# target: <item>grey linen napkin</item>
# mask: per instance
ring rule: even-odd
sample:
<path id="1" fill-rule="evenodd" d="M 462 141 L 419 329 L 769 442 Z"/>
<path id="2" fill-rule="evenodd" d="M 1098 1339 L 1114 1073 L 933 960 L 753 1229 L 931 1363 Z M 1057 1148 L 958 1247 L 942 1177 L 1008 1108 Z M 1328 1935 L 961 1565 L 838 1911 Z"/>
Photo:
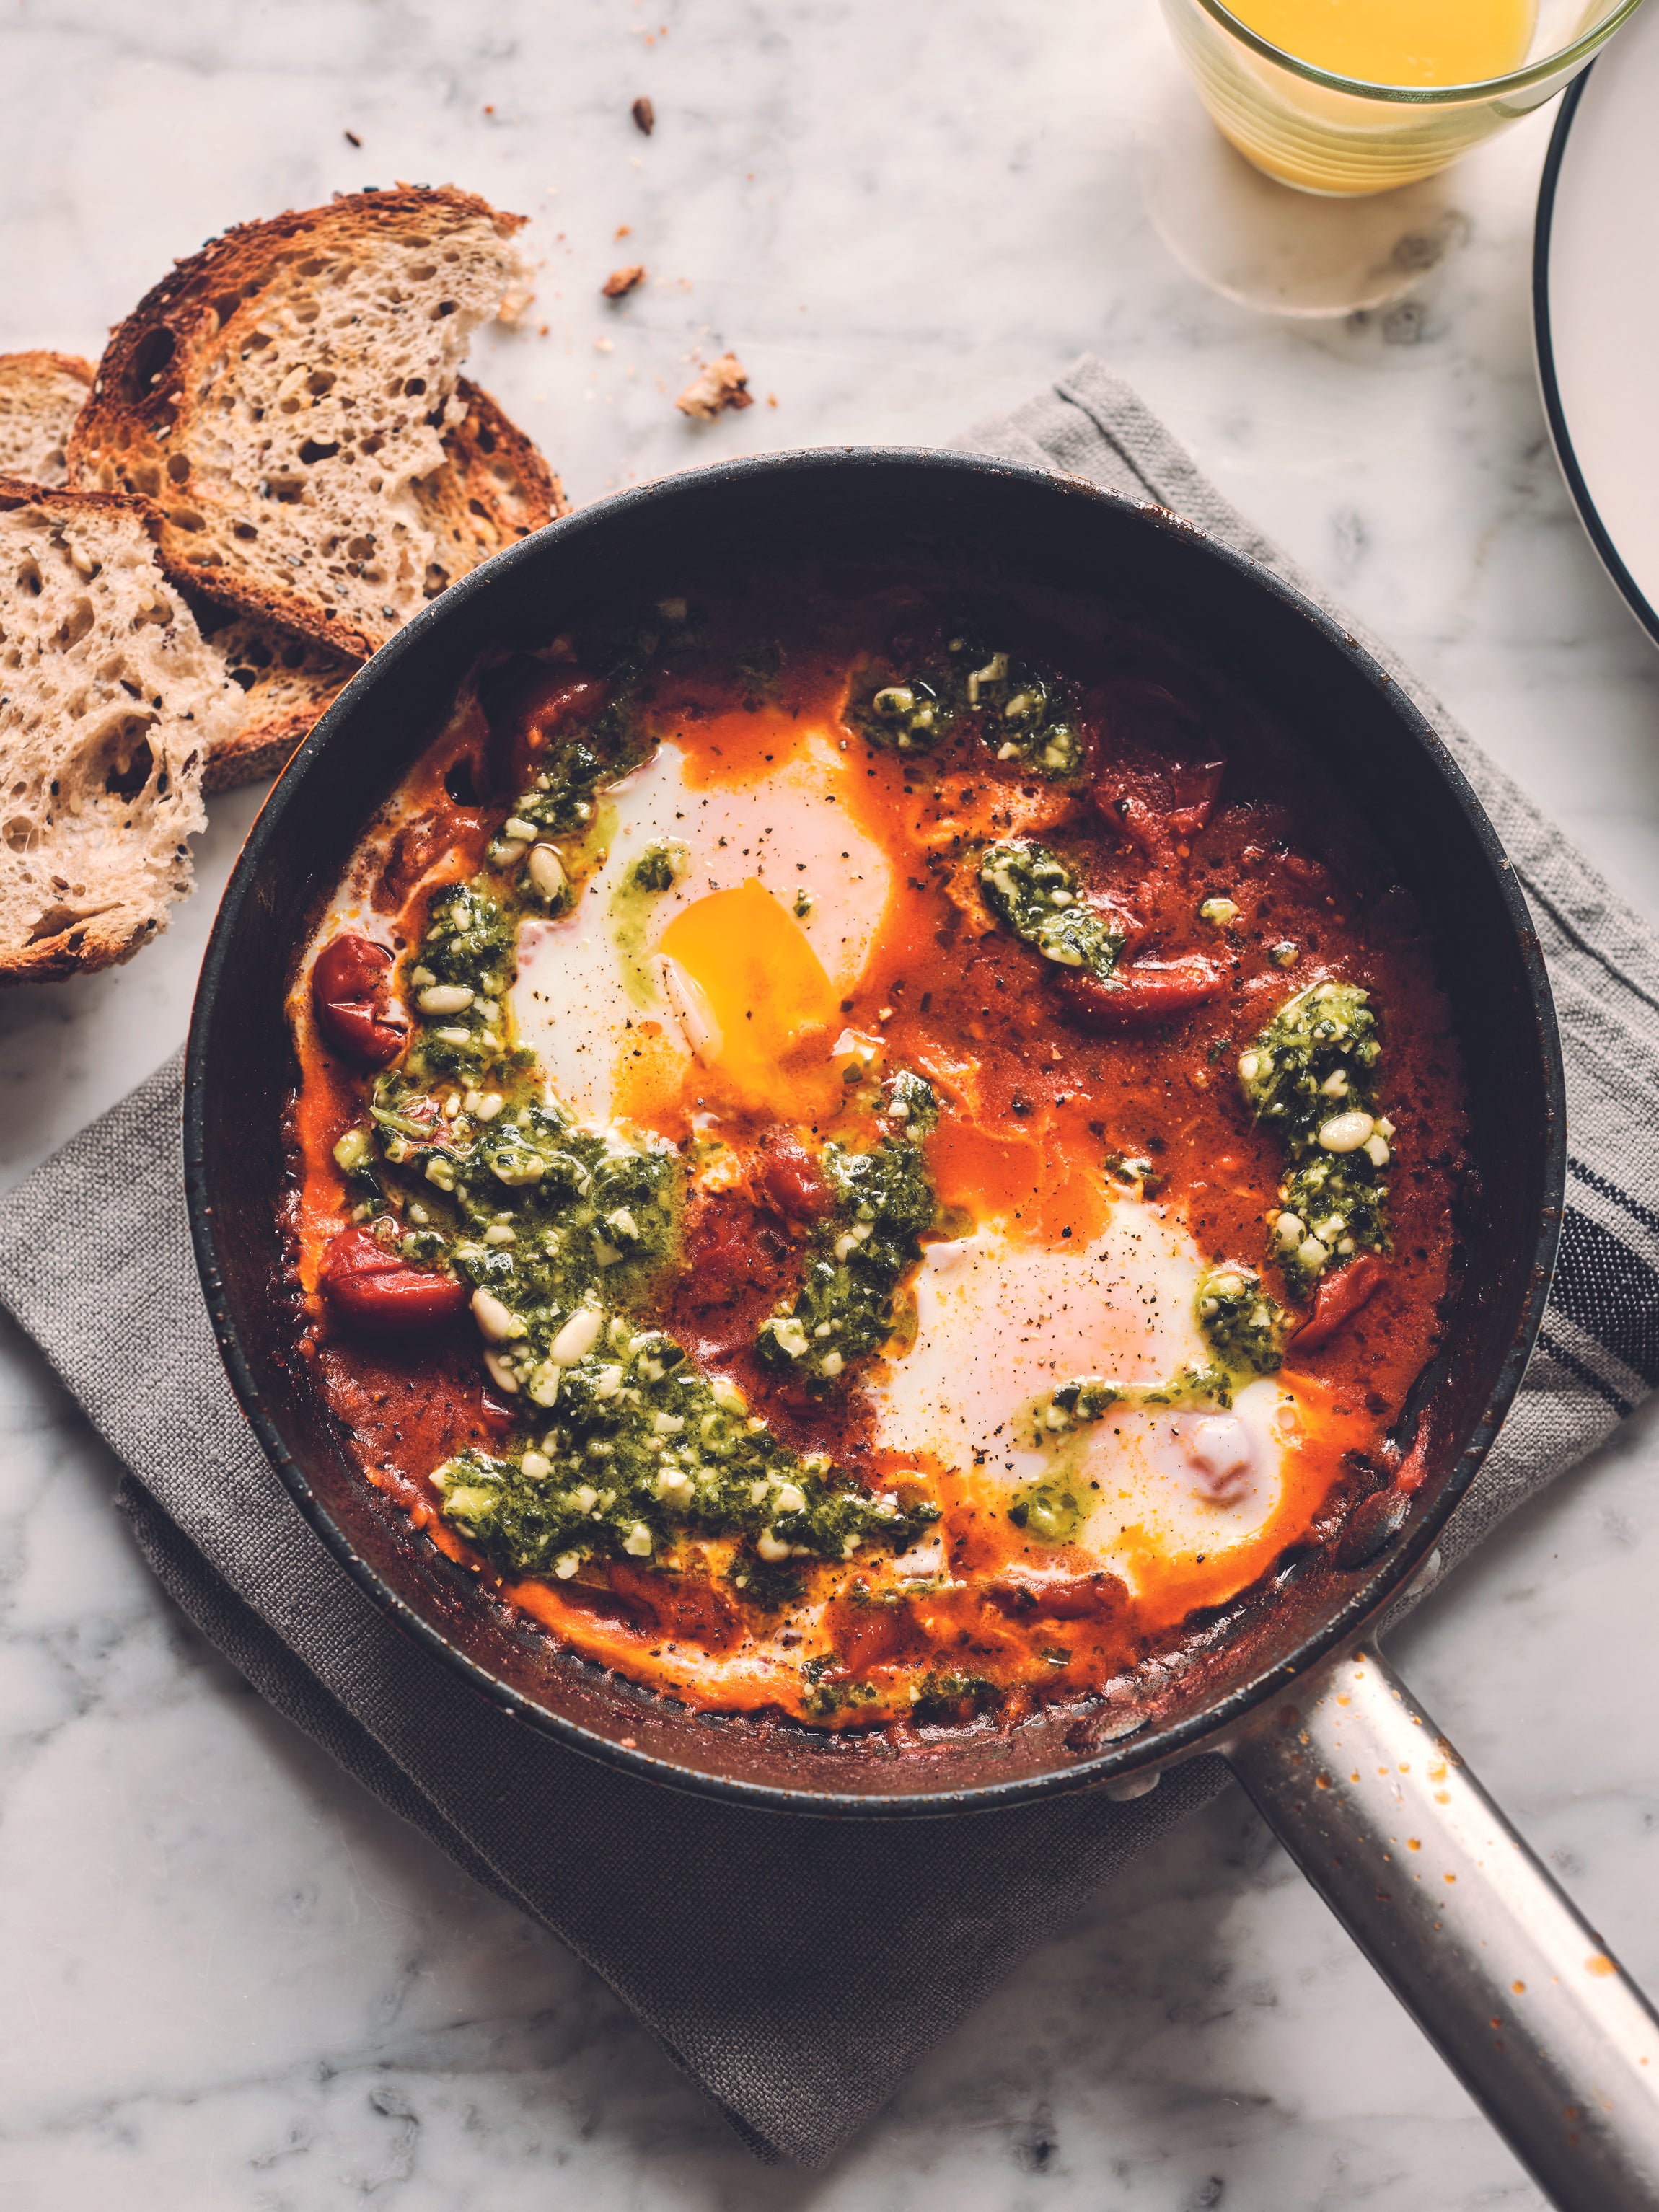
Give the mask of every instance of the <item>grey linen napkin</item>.
<path id="1" fill-rule="evenodd" d="M 1129 1804 L 1094 1791 L 967 1819 L 886 1824 L 799 1820 L 672 1793 L 587 1761 L 509 1721 L 376 1613 L 301 1520 L 249 1431 L 220 1367 L 189 1251 L 179 1164 L 179 1067 L 176 1059 L 68 1145 L 0 1206 L 0 1294 L 127 1468 L 117 1495 L 147 1559 L 184 1612 L 270 1701 L 477 1878 L 554 1930 L 603 1977 L 762 2155 L 822 2166 L 887 2099 L 908 2068 L 1100 1884 L 1225 1784 L 1218 1759 L 1196 1758 Z M 1659 1162 L 1646 1138 L 1659 1085 L 1659 941 L 1380 646 L 1371 648 L 1433 720 L 1474 781 L 1520 869 L 1545 939 L 1567 1048 L 1573 1151 L 1571 1212 L 1546 1333 L 1499 1443 L 1447 1534 L 1448 1557 L 1464 1552 L 1516 1503 L 1599 1442 L 1659 1376 Z M 1127 387 L 1085 357 L 1048 395 L 973 434 L 971 443 L 1171 507 L 1330 604 L 1218 495 Z"/>

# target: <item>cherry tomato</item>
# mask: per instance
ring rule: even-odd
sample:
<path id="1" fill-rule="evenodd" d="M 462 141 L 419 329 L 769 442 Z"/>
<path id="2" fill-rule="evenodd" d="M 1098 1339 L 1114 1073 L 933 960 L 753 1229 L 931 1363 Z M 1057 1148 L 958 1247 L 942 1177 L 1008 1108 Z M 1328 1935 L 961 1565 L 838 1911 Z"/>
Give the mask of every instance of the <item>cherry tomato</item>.
<path id="1" fill-rule="evenodd" d="M 1188 955 L 1165 962 L 1146 961 L 1119 969 L 1109 981 L 1079 973 L 1060 974 L 1052 978 L 1058 994 L 1075 1019 L 1088 1028 L 1106 1030 L 1146 1028 L 1173 1018 L 1217 997 L 1226 986 L 1226 970 L 1201 955 Z"/>
<path id="2" fill-rule="evenodd" d="M 388 948 L 349 931 L 334 938 L 318 957 L 313 973 L 313 998 L 318 1024 L 334 1048 L 366 1066 L 385 1066 L 402 1051 L 408 1032 L 408 1019 L 388 993 L 394 957 Z"/>
<path id="3" fill-rule="evenodd" d="M 695 1312 L 732 1305 L 748 1290 L 775 1281 L 787 1249 L 776 1228 L 742 1197 L 729 1194 L 714 1201 L 701 1194 L 688 1208 L 682 1242 L 687 1275 L 685 1300 Z"/>
<path id="4" fill-rule="evenodd" d="M 861 1605 L 851 1597 L 838 1597 L 824 1610 L 823 1625 L 836 1655 L 835 1679 L 841 1680 L 866 1672 L 871 1667 L 908 1656 L 921 1656 L 926 1647 L 926 1636 L 908 1601 Z"/>
<path id="5" fill-rule="evenodd" d="M 491 707 L 492 732 L 505 744 L 507 781 L 514 793 L 523 791 L 544 765 L 554 738 L 591 720 L 605 704 L 611 689 L 607 682 L 568 665 L 534 663 Z"/>
<path id="6" fill-rule="evenodd" d="M 366 1334 L 403 1336 L 425 1334 L 458 1318 L 467 1309 L 468 1293 L 463 1284 L 449 1277 L 416 1269 L 362 1229 L 344 1231 L 331 1244 L 322 1271 L 321 1285 L 337 1317 Z"/>
<path id="7" fill-rule="evenodd" d="M 1102 687 L 1091 696 L 1088 717 L 1096 805 L 1104 819 L 1154 859 L 1162 856 L 1178 841 L 1191 840 L 1206 825 L 1221 788 L 1226 764 L 1219 749 L 1201 726 L 1199 714 L 1156 680 L 1130 678 Z"/>
<path id="8" fill-rule="evenodd" d="M 636 1617 L 641 1615 L 654 1624 L 655 1632 L 661 1637 L 696 1642 L 712 1652 L 730 1650 L 741 1641 L 744 1632 L 742 1617 L 736 1603 L 724 1588 L 706 1576 L 639 1569 L 626 1562 L 612 1560 L 607 1569 L 611 1589 Z"/>
<path id="9" fill-rule="evenodd" d="M 1082 1575 L 1062 1571 L 1032 1571 L 1015 1568 L 990 1584 L 986 1594 L 996 1608 L 1016 1620 L 1040 1617 L 1069 1620 L 1106 1620 L 1123 1612 L 1127 1594 L 1121 1579 L 1103 1571 Z"/>
<path id="10" fill-rule="evenodd" d="M 1361 1254 L 1337 1271 L 1322 1275 L 1316 1286 L 1313 1314 L 1293 1335 L 1289 1349 L 1291 1358 L 1322 1348 L 1370 1299 L 1388 1275 L 1388 1268 L 1376 1255 Z"/>
<path id="11" fill-rule="evenodd" d="M 763 1139 L 757 1180 L 766 1198 L 789 1222 L 811 1222 L 828 1211 L 832 1198 L 830 1188 L 806 1150 L 792 1131 L 781 1130 Z"/>

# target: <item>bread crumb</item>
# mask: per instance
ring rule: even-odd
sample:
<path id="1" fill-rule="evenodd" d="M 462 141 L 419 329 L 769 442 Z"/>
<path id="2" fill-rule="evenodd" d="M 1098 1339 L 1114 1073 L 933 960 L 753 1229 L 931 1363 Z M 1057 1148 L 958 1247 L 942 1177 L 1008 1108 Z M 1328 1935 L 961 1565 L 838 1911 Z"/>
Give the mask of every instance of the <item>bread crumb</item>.
<path id="1" fill-rule="evenodd" d="M 636 264 L 617 268 L 611 273 L 602 288 L 602 295 L 611 300 L 621 299 L 640 286 L 646 279 L 647 270 L 644 265 Z"/>
<path id="2" fill-rule="evenodd" d="M 504 328 L 511 330 L 520 327 L 536 295 L 533 289 L 522 275 L 510 282 L 503 294 L 497 313 L 497 319 Z"/>
<path id="3" fill-rule="evenodd" d="M 632 102 L 630 112 L 635 125 L 642 134 L 650 136 L 654 127 L 654 108 L 649 96 L 641 96 Z"/>
<path id="4" fill-rule="evenodd" d="M 619 240 L 631 235 L 632 226 L 628 224 L 622 224 L 617 228 L 613 234 L 615 239 Z"/>
<path id="5" fill-rule="evenodd" d="M 744 409 L 755 404 L 747 389 L 748 374 L 734 354 L 728 352 L 716 361 L 702 368 L 694 380 L 674 402 L 680 411 L 695 419 L 714 420 L 725 410 Z"/>

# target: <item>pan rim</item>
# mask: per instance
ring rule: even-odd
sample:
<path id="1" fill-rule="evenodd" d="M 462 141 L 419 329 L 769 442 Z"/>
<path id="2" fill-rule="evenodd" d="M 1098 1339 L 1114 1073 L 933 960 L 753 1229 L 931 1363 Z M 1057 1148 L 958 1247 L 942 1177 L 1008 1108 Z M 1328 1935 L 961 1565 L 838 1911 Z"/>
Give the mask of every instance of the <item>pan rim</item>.
<path id="1" fill-rule="evenodd" d="M 1485 810 L 1445 742 L 1356 636 L 1281 577 L 1170 510 L 1104 490 L 1086 479 L 1002 459 L 937 447 L 868 445 L 808 447 L 722 461 L 629 488 L 571 512 L 483 563 L 421 611 L 352 678 L 288 763 L 249 832 L 216 915 L 192 1011 L 184 1079 L 184 1172 L 192 1246 L 216 1340 L 239 1403 L 285 1489 L 327 1550 L 381 1613 L 453 1669 L 495 1710 L 580 1753 L 660 1786 L 798 1816 L 880 1820 L 992 1811 L 1161 1769 L 1218 1746 L 1257 1707 L 1358 1635 L 1401 1595 L 1474 1478 L 1512 1402 L 1542 1320 L 1559 1237 L 1565 1173 L 1565 1079 L 1553 1004 L 1540 945 L 1515 871 Z M 1137 524 L 1195 547 L 1302 619 L 1389 702 L 1433 767 L 1484 855 L 1521 955 L 1542 1066 L 1544 1204 L 1525 1301 L 1479 1422 L 1409 1541 L 1392 1547 L 1326 1624 L 1283 1657 L 1252 1670 L 1219 1700 L 1156 1733 L 1128 1737 L 1036 1775 L 902 1793 L 795 1787 L 708 1773 L 602 1735 L 548 1709 L 494 1675 L 389 1586 L 342 1530 L 292 1455 L 245 1352 L 224 1283 L 206 1160 L 207 1063 L 217 989 L 265 853 L 313 763 L 409 653 L 543 550 L 550 538 L 575 541 L 613 519 L 761 477 L 892 466 L 1024 483 L 1058 500 L 1081 500 L 1135 517 Z"/>

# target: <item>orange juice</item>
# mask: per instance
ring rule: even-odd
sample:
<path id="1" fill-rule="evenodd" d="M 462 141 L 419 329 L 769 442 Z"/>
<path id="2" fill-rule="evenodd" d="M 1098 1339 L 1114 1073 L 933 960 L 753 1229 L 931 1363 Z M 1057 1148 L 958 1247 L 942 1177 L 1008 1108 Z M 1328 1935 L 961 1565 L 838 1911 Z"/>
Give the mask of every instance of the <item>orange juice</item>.
<path id="1" fill-rule="evenodd" d="M 1237 20 L 1285 52 L 1337 76 L 1375 84 L 1407 88 L 1470 84 L 1504 75 L 1521 64 L 1531 40 L 1534 15 L 1534 0 L 1224 0 Z"/>

